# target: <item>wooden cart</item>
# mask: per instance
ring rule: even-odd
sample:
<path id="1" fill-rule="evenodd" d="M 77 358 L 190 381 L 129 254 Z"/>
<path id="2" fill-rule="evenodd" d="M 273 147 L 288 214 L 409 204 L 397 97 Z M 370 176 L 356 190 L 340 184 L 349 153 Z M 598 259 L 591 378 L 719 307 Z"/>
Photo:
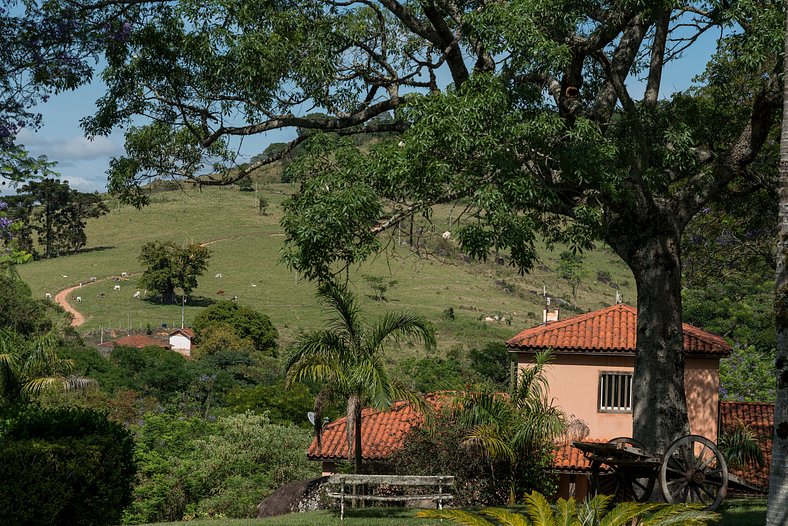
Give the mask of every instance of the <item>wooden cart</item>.
<path id="1" fill-rule="evenodd" d="M 724 457 L 714 443 L 702 436 L 688 435 L 674 441 L 663 455 L 652 454 L 640 443 L 632 438 L 617 438 L 605 443 L 573 442 L 573 446 L 581 450 L 591 463 L 591 494 L 601 493 L 612 495 L 616 501 L 630 501 L 645 502 L 650 500 L 655 484 L 659 483 L 659 489 L 665 502 L 672 503 L 679 502 L 704 504 L 708 510 L 715 510 L 725 497 L 730 477 L 736 479 L 728 470 Z"/>

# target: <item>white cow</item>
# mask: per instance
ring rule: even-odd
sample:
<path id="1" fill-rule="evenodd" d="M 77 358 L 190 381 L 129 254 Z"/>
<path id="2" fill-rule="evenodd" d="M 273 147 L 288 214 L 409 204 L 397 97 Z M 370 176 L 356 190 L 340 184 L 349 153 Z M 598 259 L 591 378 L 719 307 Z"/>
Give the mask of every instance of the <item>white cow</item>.
<path id="1" fill-rule="evenodd" d="M 135 299 L 139 299 L 141 297 L 141 293 L 140 291 L 136 291 L 133 295 L 134 300 Z"/>
<path id="2" fill-rule="evenodd" d="M 89 279 L 90 282 L 92 283 L 97 281 L 97 277 L 93 276 L 92 275 Z"/>
<path id="3" fill-rule="evenodd" d="M 449 231 L 445 231 L 442 235 L 441 237 L 445 240 L 449 240 L 451 237 L 451 232 Z"/>
<path id="4" fill-rule="evenodd" d="M 46 299 L 50 299 L 52 298 L 51 293 L 45 293 L 45 297 Z"/>
<path id="5" fill-rule="evenodd" d="M 251 287 L 256 287 L 257 285 L 255 283 L 251 283 Z"/>
<path id="6" fill-rule="evenodd" d="M 222 274 L 223 273 L 218 273 L 215 275 L 215 279 L 216 278 L 218 279 L 223 277 Z"/>
<path id="7" fill-rule="evenodd" d="M 126 272 L 122 272 L 121 275 L 121 277 L 128 277 L 128 273 Z"/>
<path id="8" fill-rule="evenodd" d="M 82 301 L 82 297 L 81 296 L 77 296 L 76 299 L 77 302 L 81 302 Z"/>
<path id="9" fill-rule="evenodd" d="M 121 290 L 121 286 L 116 284 L 116 286 L 115 284 L 113 290 L 117 291 Z"/>

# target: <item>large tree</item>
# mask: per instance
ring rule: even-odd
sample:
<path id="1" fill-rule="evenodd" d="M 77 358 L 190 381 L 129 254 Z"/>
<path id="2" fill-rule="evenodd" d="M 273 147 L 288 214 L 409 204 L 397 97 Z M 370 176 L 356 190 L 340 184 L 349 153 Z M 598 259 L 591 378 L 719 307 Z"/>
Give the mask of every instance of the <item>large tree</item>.
<path id="1" fill-rule="evenodd" d="M 8 182 L 17 183 L 50 174 L 53 163 L 48 162 L 45 156 L 32 157 L 18 140 L 17 135 L 22 129 L 35 130 L 41 126 L 42 118 L 35 107 L 47 102 L 52 95 L 74 89 L 91 80 L 100 51 L 110 42 L 124 39 L 126 34 L 124 13 L 130 2 L 108 2 L 98 5 L 86 2 L 73 2 L 7 1 L 0 4 L 0 32 L 3 36 L 3 44 L 0 48 L 0 186 L 5 186 Z"/>
<path id="2" fill-rule="evenodd" d="M 87 239 L 85 232 L 87 218 L 96 218 L 109 212 L 99 193 L 83 193 L 71 188 L 68 182 L 50 178 L 30 181 L 17 190 L 18 195 L 8 199 L 12 217 L 19 221 L 18 240 L 20 247 L 34 254 L 38 253 L 33 243 L 33 232 L 37 233 L 38 242 L 43 249 L 43 258 L 56 257 L 63 254 L 76 252 L 85 246 Z"/>
<path id="3" fill-rule="evenodd" d="M 145 244 L 142 248 L 138 259 L 146 268 L 140 280 L 140 285 L 151 289 L 159 293 L 163 303 L 171 304 L 176 302 L 176 289 L 181 289 L 183 296 L 189 296 L 193 289 L 197 287 L 197 278 L 203 274 L 206 269 L 210 255 L 209 250 L 205 247 L 196 243 L 181 245 L 171 242 L 154 241 Z"/>
<path id="4" fill-rule="evenodd" d="M 734 2 L 530 1 L 307 0 L 293 4 L 247 0 L 183 2 L 138 7 L 127 13 L 132 24 L 128 37 L 107 47 L 106 93 L 85 129 L 101 135 L 141 114 L 152 118 L 153 124 L 128 128 L 125 157 L 111 161 L 110 189 L 140 205 L 148 199 L 141 185 L 155 177 L 193 178 L 204 184 L 227 184 L 303 145 L 305 151 L 288 168 L 301 182 L 300 192 L 286 205 L 287 261 L 308 277 L 325 279 L 339 268 L 365 258 L 380 247 L 379 235 L 437 204 L 459 202 L 466 211 L 459 220 L 456 237 L 467 253 L 484 259 L 491 250 L 509 250 L 511 263 L 527 270 L 536 257 L 534 242 L 539 235 L 583 249 L 602 239 L 629 265 L 637 282 L 639 316 L 634 386 L 634 436 L 653 451 L 664 451 L 671 441 L 689 431 L 684 392 L 680 239 L 692 216 L 734 185 L 746 188 L 761 165 L 780 104 L 783 2 L 748 0 Z M 237 143 L 245 137 L 290 128 L 295 137 L 286 149 L 236 170 L 233 164 Z M 665 97 L 665 71 L 690 52 L 692 62 L 709 61 L 695 88 Z M 343 135 L 394 131 L 371 149 L 357 150 Z M 719 35 L 711 57 L 698 42 L 714 34 Z M 198 177 L 210 162 L 214 175 Z M 295 135 L 295 129 L 330 132 Z"/>

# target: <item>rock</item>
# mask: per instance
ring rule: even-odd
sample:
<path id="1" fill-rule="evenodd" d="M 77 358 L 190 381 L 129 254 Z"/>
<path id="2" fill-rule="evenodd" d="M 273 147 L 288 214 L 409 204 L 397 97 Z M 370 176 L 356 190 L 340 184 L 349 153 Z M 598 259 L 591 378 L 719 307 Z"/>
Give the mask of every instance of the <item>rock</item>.
<path id="1" fill-rule="evenodd" d="M 319 509 L 320 501 L 320 490 L 323 484 L 327 481 L 329 477 L 320 477 L 313 479 L 298 481 L 283 486 L 267 497 L 257 506 L 257 518 L 270 517 L 296 512 L 312 511 Z"/>

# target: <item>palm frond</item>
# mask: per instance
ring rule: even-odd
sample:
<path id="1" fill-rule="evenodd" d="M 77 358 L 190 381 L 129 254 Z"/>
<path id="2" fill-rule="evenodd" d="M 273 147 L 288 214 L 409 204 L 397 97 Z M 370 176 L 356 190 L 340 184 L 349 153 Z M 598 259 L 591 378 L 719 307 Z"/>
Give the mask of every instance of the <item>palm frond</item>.
<path id="1" fill-rule="evenodd" d="M 516 454 L 509 444 L 499 435 L 497 429 L 489 425 L 480 425 L 473 428 L 465 438 L 463 444 L 465 447 L 478 448 L 484 451 L 485 455 L 494 459 L 505 459 L 512 462 L 516 461 Z"/>
<path id="2" fill-rule="evenodd" d="M 362 325 L 359 305 L 354 295 L 346 286 L 332 282 L 327 282 L 321 286 L 317 292 L 318 300 L 330 309 L 330 313 L 337 316 L 329 318 L 328 327 L 339 333 L 346 333 L 354 346 L 358 347 L 362 339 Z"/>
<path id="3" fill-rule="evenodd" d="M 492 517 L 502 526 L 532 526 L 532 522 L 526 516 L 501 508 L 487 508 L 480 510 L 481 514 Z"/>
<path id="4" fill-rule="evenodd" d="M 329 356 L 339 356 L 348 352 L 346 348 L 346 342 L 339 336 L 331 331 L 323 330 L 311 332 L 301 336 L 296 342 L 292 349 L 294 349 L 286 359 L 284 366 L 286 372 L 304 358 L 308 356 L 320 355 Z"/>
<path id="5" fill-rule="evenodd" d="M 64 379 L 64 386 L 66 391 L 72 391 L 89 389 L 93 388 L 98 387 L 98 382 L 94 379 L 88 377 L 71 375 Z"/>
<path id="6" fill-rule="evenodd" d="M 369 346 L 373 349 L 377 349 L 381 347 L 388 338 L 403 338 L 413 341 L 418 341 L 424 345 L 427 350 L 435 349 L 436 343 L 433 328 L 426 318 L 420 315 L 416 314 L 397 312 L 390 312 L 383 315 L 372 329 L 369 340 Z"/>
<path id="7" fill-rule="evenodd" d="M 555 505 L 555 520 L 556 526 L 575 526 L 578 524 L 577 517 L 577 505 L 574 499 L 565 500 L 567 499 L 559 498 Z"/>
<path id="8" fill-rule="evenodd" d="M 658 505 L 653 503 L 646 503 L 642 504 L 633 502 L 623 502 L 618 504 L 603 517 L 598 526 L 627 526 L 632 523 L 635 518 L 641 517 Z"/>
<path id="9" fill-rule="evenodd" d="M 478 425 L 499 425 L 503 422 L 511 419 L 511 407 L 501 395 L 492 391 L 486 390 L 470 391 L 454 400 L 453 411 L 455 416 L 460 424 L 464 427 L 469 428 Z"/>
<path id="10" fill-rule="evenodd" d="M 419 392 L 412 389 L 399 379 L 393 378 L 390 383 L 394 400 L 404 400 L 425 418 L 425 422 L 430 422 L 434 415 L 433 407 Z"/>
<path id="11" fill-rule="evenodd" d="M 661 504 L 641 519 L 640 526 L 704 526 L 710 523 L 715 523 L 721 519 L 720 514 L 708 511 L 702 509 L 702 505 L 693 504 L 689 505 L 683 504 L 672 504 L 674 505 Z"/>
<path id="12" fill-rule="evenodd" d="M 719 448 L 723 455 L 729 467 L 738 468 L 751 463 L 760 466 L 764 466 L 764 459 L 758 434 L 752 427 L 739 420 L 734 426 L 726 429 L 720 434 L 719 443 Z"/>
<path id="13" fill-rule="evenodd" d="M 592 526 L 597 524 L 605 514 L 613 497 L 609 495 L 604 495 L 600 493 L 589 500 L 584 501 L 582 505 L 578 506 L 577 513 L 578 521 L 584 526 Z"/>
<path id="14" fill-rule="evenodd" d="M 417 513 L 417 517 L 450 520 L 456 523 L 466 526 L 496 526 L 496 524 L 484 518 L 478 513 L 454 509 L 448 510 L 424 510 Z"/>
<path id="15" fill-rule="evenodd" d="M 295 382 L 303 382 L 308 381 L 326 383 L 331 384 L 334 389 L 339 392 L 347 392 L 350 383 L 345 370 L 338 362 L 330 357 L 317 355 L 314 355 L 303 358 L 289 369 L 285 376 L 285 386 L 289 387 Z"/>
<path id="16" fill-rule="evenodd" d="M 555 517 L 551 506 L 545 497 L 534 490 L 532 493 L 525 496 L 525 500 L 527 507 L 527 513 L 534 526 L 556 526 Z"/>

